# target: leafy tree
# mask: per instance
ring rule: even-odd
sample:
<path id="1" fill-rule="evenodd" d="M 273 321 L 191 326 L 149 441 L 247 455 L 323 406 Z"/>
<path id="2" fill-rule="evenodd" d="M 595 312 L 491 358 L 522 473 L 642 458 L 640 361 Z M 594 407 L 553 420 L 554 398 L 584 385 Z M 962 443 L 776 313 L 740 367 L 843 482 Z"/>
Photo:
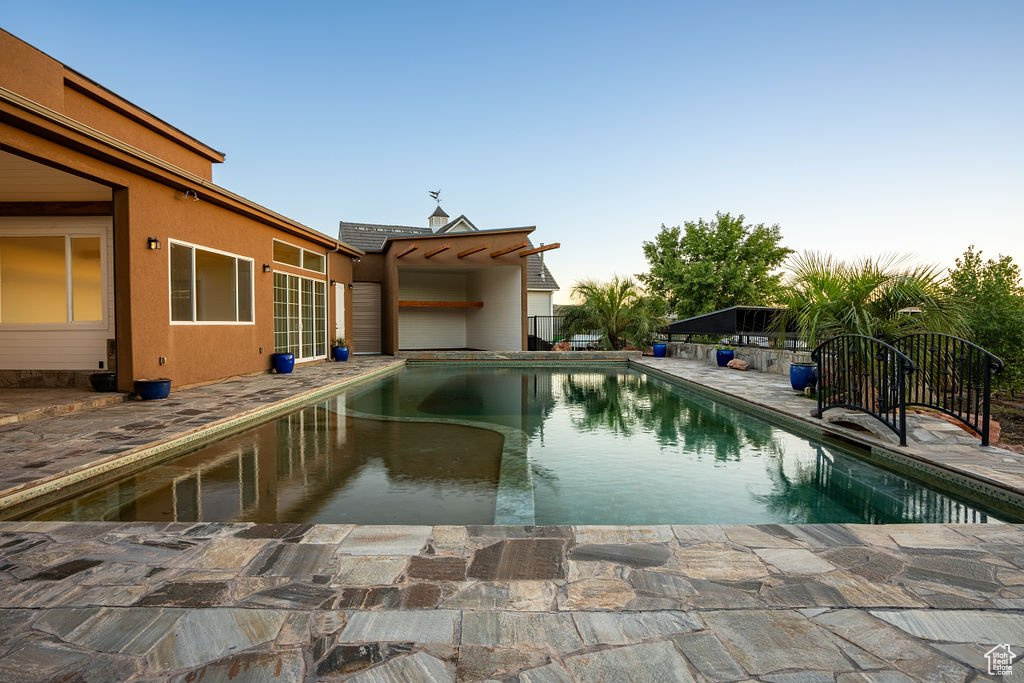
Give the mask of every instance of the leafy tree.
<path id="1" fill-rule="evenodd" d="M 792 251 L 780 245 L 781 231 L 778 225 L 745 225 L 745 216 L 718 212 L 713 221 L 707 222 L 703 219 L 685 222 L 683 228 L 662 226 L 654 241 L 643 241 L 643 252 L 649 264 L 649 272 L 637 275 L 651 294 L 664 298 L 672 312 L 679 317 L 688 317 L 735 305 L 760 305 L 773 303 L 780 286 L 781 273 L 775 272 Z"/>
<path id="2" fill-rule="evenodd" d="M 820 253 L 809 252 L 793 257 L 789 263 L 789 278 L 780 293 L 779 301 L 787 310 L 775 320 L 776 332 L 794 328 L 812 347 L 829 338 L 841 334 L 859 334 L 879 338 L 890 343 L 902 336 L 917 332 L 937 332 L 962 335 L 966 328 L 962 306 L 946 287 L 940 270 L 932 266 L 910 265 L 907 257 L 866 258 L 852 262 L 844 262 Z"/>
<path id="3" fill-rule="evenodd" d="M 997 387 L 1008 389 L 1015 393 L 1024 389 L 1024 288 L 1022 284 L 1020 268 L 1010 256 L 999 255 L 997 259 L 983 260 L 982 253 L 971 245 L 950 270 L 948 280 L 950 293 L 964 301 L 970 340 L 999 357 L 1006 363 L 1003 371 L 995 379 Z"/>
<path id="4" fill-rule="evenodd" d="M 572 296 L 578 303 L 566 311 L 565 327 L 567 336 L 597 332 L 602 335 L 602 345 L 611 349 L 622 349 L 627 342 L 646 347 L 658 329 L 666 324 L 665 305 L 662 300 L 646 295 L 632 278 L 615 277 L 607 284 L 596 280 L 583 280 L 576 283 L 572 291 Z"/>

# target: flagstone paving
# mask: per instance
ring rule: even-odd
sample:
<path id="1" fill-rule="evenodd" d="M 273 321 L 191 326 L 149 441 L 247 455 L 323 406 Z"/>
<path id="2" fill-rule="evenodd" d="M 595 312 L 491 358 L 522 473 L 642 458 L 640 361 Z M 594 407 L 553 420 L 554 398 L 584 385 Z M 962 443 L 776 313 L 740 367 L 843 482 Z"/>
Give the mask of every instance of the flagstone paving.
<path id="1" fill-rule="evenodd" d="M 1015 525 L 607 527 L 332 527 L 301 525 L 0 522 L 0 680 L 5 681 L 538 681 L 963 681 L 987 679 L 985 653 L 998 644 L 1024 650 L 1024 526 Z M 919 542 L 932 531 L 946 539 L 941 549 Z"/>

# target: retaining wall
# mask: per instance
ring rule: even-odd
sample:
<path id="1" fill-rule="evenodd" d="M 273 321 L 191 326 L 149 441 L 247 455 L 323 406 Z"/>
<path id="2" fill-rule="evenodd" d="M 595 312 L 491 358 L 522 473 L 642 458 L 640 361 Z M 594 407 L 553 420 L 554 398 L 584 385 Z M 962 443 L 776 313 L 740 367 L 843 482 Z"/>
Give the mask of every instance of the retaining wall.
<path id="1" fill-rule="evenodd" d="M 750 370 L 755 370 L 760 372 L 783 375 L 788 377 L 790 365 L 796 360 L 797 353 L 789 350 L 754 347 L 733 347 L 735 351 L 735 357 L 748 362 Z M 716 351 L 719 345 L 694 343 L 672 342 L 668 344 L 668 356 L 704 362 L 712 365 L 716 364 Z M 800 357 L 806 357 L 807 353 L 800 353 Z"/>

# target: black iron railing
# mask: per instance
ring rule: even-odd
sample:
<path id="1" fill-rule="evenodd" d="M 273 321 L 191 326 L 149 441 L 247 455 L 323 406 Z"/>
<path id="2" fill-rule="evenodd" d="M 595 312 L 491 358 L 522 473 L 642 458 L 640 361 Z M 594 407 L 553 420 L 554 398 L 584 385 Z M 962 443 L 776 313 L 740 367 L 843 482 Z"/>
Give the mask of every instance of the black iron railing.
<path id="1" fill-rule="evenodd" d="M 806 351 L 808 347 L 805 341 L 791 335 L 779 335 L 736 333 L 732 334 L 714 333 L 666 333 L 662 331 L 655 336 L 660 340 L 670 342 L 699 343 L 701 339 L 711 340 L 703 343 L 710 343 L 727 344 L 731 346 L 782 349 L 794 351 L 802 350 Z M 697 342 L 694 342 L 694 337 L 698 338 Z"/>
<path id="2" fill-rule="evenodd" d="M 907 404 L 932 408 L 951 416 L 979 434 L 982 447 L 990 444 L 990 398 L 992 377 L 1003 369 L 1003 361 L 979 346 L 961 338 L 937 333 L 918 333 L 901 338 L 895 344 L 914 364 L 917 370 L 907 386 Z"/>
<path id="3" fill-rule="evenodd" d="M 899 349 L 878 339 L 860 335 L 840 335 L 823 342 L 811 354 L 817 364 L 818 380 L 817 398 L 819 417 L 830 408 L 847 408 L 865 412 L 879 420 L 898 435 L 901 445 L 906 446 L 906 390 L 909 377 L 915 368 L 913 361 Z"/>
<path id="4" fill-rule="evenodd" d="M 528 316 L 528 350 L 535 351 L 551 350 L 554 344 L 563 340 L 564 316 Z"/>

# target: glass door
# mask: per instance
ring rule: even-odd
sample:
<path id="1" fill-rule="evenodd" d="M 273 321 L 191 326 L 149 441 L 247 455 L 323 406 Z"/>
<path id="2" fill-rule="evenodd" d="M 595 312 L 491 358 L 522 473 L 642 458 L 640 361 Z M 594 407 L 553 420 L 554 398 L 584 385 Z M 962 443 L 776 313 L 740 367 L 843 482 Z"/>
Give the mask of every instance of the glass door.
<path id="1" fill-rule="evenodd" d="M 274 329 L 275 353 L 290 352 L 295 354 L 296 360 L 307 360 L 326 357 L 327 344 L 326 333 L 326 283 L 277 271 L 274 275 Z"/>

